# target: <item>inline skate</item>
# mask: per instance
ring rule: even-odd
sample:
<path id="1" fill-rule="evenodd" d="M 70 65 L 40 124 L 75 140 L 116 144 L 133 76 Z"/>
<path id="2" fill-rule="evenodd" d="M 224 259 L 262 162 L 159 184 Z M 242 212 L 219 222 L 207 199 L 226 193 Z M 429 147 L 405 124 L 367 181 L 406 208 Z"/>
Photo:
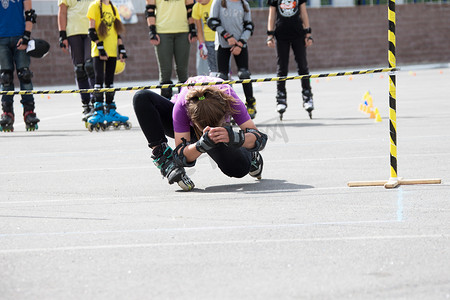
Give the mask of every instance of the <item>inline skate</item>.
<path id="1" fill-rule="evenodd" d="M 113 103 L 107 104 L 106 107 L 106 113 L 105 118 L 106 126 L 107 128 L 112 127 L 115 129 L 120 129 L 120 126 L 122 126 L 127 130 L 131 129 L 131 122 L 128 121 L 130 117 L 120 115 L 116 110 L 116 105 L 113 101 Z"/>
<path id="2" fill-rule="evenodd" d="M 283 115 L 287 108 L 287 97 L 286 92 L 278 91 L 276 96 L 277 106 L 276 108 L 278 113 L 280 114 L 280 120 L 284 119 L 283 118 Z"/>
<path id="3" fill-rule="evenodd" d="M 83 115 L 82 121 L 85 122 L 85 125 L 87 129 L 88 123 L 87 121 L 88 119 L 90 117 L 94 114 L 94 109 L 92 104 L 88 103 L 82 105 L 83 111 L 82 113 Z"/>
<path id="4" fill-rule="evenodd" d="M 312 119 L 312 111 L 314 110 L 313 97 L 312 97 L 313 95 L 311 91 L 312 90 L 303 90 L 302 93 L 303 101 L 303 105 L 304 109 L 308 112 L 310 119 Z"/>
<path id="5" fill-rule="evenodd" d="M 0 131 L 7 132 L 13 132 L 14 130 L 14 125 L 13 127 L 14 121 L 14 113 L 10 112 L 5 112 L 1 115 L 0 122 Z"/>
<path id="6" fill-rule="evenodd" d="M 93 130 L 97 131 L 102 130 L 103 132 L 106 128 L 105 121 L 104 109 L 104 105 L 103 102 L 95 102 L 94 107 L 94 114 L 87 119 L 87 128 L 91 133 Z"/>
<path id="7" fill-rule="evenodd" d="M 188 191 L 192 190 L 195 186 L 192 180 L 188 176 L 185 171 L 184 167 L 176 165 L 173 158 L 173 151 L 166 143 L 162 143 L 161 145 L 156 147 L 153 151 L 152 158 L 155 165 L 160 170 L 162 175 L 168 179 L 169 184 L 177 183 L 183 190 Z"/>
<path id="8" fill-rule="evenodd" d="M 249 175 L 256 178 L 260 180 L 262 178 L 263 164 L 263 159 L 259 152 L 257 151 L 251 153 L 252 155 L 252 159 L 250 168 Z"/>
<path id="9" fill-rule="evenodd" d="M 253 96 L 252 98 L 246 100 L 246 104 L 245 104 L 247 108 L 248 114 L 250 115 L 251 119 L 254 119 L 256 115 L 257 111 L 256 110 L 256 100 Z"/>
<path id="10" fill-rule="evenodd" d="M 31 111 L 27 111 L 25 112 L 24 113 L 24 120 L 26 128 L 26 131 L 34 131 L 38 129 L 38 124 L 36 123 L 40 122 L 40 121 L 39 117 L 38 119 L 35 112 Z"/>

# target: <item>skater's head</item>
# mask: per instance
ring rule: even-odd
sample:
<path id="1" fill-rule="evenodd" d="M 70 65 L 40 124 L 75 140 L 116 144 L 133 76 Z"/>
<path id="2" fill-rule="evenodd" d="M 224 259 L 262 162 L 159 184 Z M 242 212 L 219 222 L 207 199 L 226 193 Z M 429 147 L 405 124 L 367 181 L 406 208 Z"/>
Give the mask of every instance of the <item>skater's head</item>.
<path id="1" fill-rule="evenodd" d="M 100 15 L 103 16 L 103 5 L 108 5 L 110 4 L 114 14 L 114 22 L 113 24 L 114 28 L 119 35 L 124 33 L 125 31 L 125 27 L 119 18 L 115 17 L 118 15 L 114 6 L 110 0 L 101 0 L 100 3 Z M 104 19 L 102 19 L 97 30 L 100 37 L 106 37 L 109 31 L 107 21 Z"/>
<path id="2" fill-rule="evenodd" d="M 186 96 L 187 112 L 195 128 L 197 135 L 201 136 L 203 129 L 208 126 L 215 127 L 224 126 L 229 116 L 236 112 L 232 106 L 236 101 L 233 97 L 222 91 L 219 87 L 209 86 L 202 87 L 196 87 L 190 89 Z"/>

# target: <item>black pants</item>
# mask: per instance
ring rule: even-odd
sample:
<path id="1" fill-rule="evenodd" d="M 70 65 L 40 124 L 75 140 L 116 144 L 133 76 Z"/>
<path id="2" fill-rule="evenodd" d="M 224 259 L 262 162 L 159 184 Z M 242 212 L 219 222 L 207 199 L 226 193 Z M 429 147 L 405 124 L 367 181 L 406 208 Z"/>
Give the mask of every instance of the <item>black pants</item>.
<path id="1" fill-rule="evenodd" d="M 279 77 L 288 76 L 289 58 L 289 53 L 291 46 L 293 51 L 294 57 L 297 64 L 297 71 L 299 75 L 305 75 L 309 74 L 306 52 L 304 37 L 291 40 L 281 40 L 277 39 L 276 43 L 277 53 L 277 76 Z M 286 81 L 277 81 L 277 91 L 286 93 Z M 301 81 L 303 90 L 311 90 L 310 79 L 302 79 Z"/>
<path id="2" fill-rule="evenodd" d="M 112 88 L 114 81 L 114 76 L 116 65 L 116 61 L 117 61 L 116 57 L 109 57 L 108 60 L 102 60 L 98 57 L 94 57 L 93 60 L 94 64 L 95 76 L 95 88 L 102 88 L 104 83 L 106 88 Z M 112 103 L 114 99 L 114 92 L 105 92 L 106 103 L 108 104 Z M 103 102 L 103 93 L 94 93 L 95 102 Z"/>
<path id="3" fill-rule="evenodd" d="M 171 101 L 149 90 L 137 91 L 133 99 L 134 110 L 141 128 L 148 142 L 149 147 L 154 147 L 164 142 L 167 142 L 167 137 L 174 137 L 172 113 L 174 105 Z M 248 174 L 251 164 L 251 154 L 246 148 L 235 148 L 227 147 L 225 144 L 221 143 L 216 147 L 206 153 L 217 163 L 222 172 L 227 176 L 241 178 Z M 191 143 L 197 140 L 193 128 L 191 126 Z"/>
<path id="4" fill-rule="evenodd" d="M 229 74 L 230 63 L 230 59 L 231 55 L 230 48 L 222 48 L 220 45 L 217 51 L 217 58 L 218 72 L 225 74 Z M 244 69 L 249 70 L 248 59 L 249 59 L 248 55 L 248 51 L 247 47 L 241 49 L 242 50 L 240 54 L 234 57 L 238 69 Z M 253 96 L 253 91 L 251 82 L 246 84 L 242 84 L 246 100 L 250 100 Z M 239 79 L 244 79 L 243 77 Z"/>
<path id="5" fill-rule="evenodd" d="M 72 59 L 72 62 L 75 67 L 78 65 L 84 65 L 87 60 L 91 59 L 91 41 L 88 35 L 75 35 L 68 37 L 68 42 L 70 47 L 70 51 Z M 89 89 L 94 87 L 95 77 L 90 75 L 87 71 L 85 76 L 76 77 L 77 84 L 79 89 Z M 82 103 L 86 104 L 90 102 L 90 93 L 81 93 Z"/>

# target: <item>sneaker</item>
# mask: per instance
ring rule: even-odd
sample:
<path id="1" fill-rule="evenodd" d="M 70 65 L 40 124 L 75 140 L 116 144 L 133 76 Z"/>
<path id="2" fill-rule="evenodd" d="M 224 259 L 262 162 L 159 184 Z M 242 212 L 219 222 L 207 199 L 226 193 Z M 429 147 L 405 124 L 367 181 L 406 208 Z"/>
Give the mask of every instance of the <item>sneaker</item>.
<path id="1" fill-rule="evenodd" d="M 263 159 L 259 152 L 256 151 L 251 153 L 252 157 L 251 164 L 250 168 L 249 175 L 258 179 L 261 179 L 262 177 L 263 165 Z"/>

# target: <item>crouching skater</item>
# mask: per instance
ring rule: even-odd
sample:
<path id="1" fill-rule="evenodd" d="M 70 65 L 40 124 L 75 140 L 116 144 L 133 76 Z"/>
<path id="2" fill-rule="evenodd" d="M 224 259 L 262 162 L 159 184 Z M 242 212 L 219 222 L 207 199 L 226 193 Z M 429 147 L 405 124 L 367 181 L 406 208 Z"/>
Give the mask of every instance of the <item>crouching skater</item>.
<path id="1" fill-rule="evenodd" d="M 267 135 L 258 130 L 248 114 L 245 104 L 241 101 L 230 85 L 224 84 L 219 85 L 197 86 L 182 87 L 180 93 L 169 100 L 150 90 L 143 90 L 136 93 L 133 100 L 134 108 L 137 118 L 152 151 L 152 158 L 154 163 L 160 170 L 162 175 L 167 178 L 170 184 L 177 182 L 182 189 L 188 191 L 194 189 L 194 182 L 186 175 L 185 167 L 193 167 L 201 154 L 206 153 L 213 159 L 224 174 L 231 177 L 241 178 L 248 174 L 260 180 L 263 168 L 263 160 L 259 151 L 263 150 L 267 141 Z M 219 78 L 203 76 L 189 78 L 187 83 L 208 82 L 216 82 Z M 168 145 L 168 137 L 174 138 L 176 147 L 172 150 Z M 233 129 L 230 123 L 232 117 L 239 128 Z"/>

